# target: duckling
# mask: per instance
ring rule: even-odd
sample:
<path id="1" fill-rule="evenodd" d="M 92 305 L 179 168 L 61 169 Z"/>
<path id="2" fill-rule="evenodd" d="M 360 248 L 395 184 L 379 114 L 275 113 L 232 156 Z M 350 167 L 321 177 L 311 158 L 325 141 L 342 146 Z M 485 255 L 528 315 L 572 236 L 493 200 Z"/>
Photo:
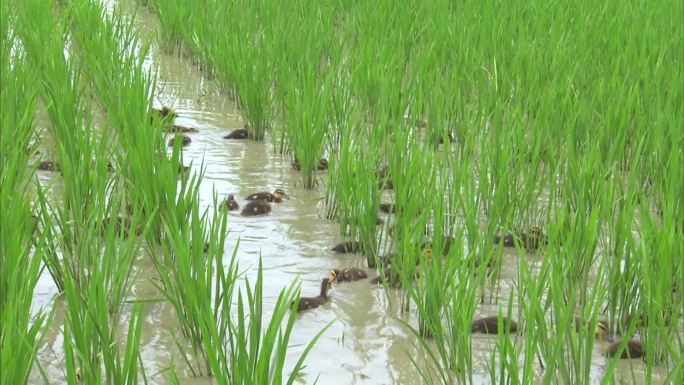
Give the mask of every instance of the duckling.
<path id="1" fill-rule="evenodd" d="M 324 171 L 328 169 L 328 162 L 325 158 L 321 158 L 318 163 L 318 164 L 316 168 L 318 171 Z M 298 171 L 302 169 L 301 168 L 297 159 L 296 157 L 295 159 L 291 164 L 294 169 Z"/>
<path id="2" fill-rule="evenodd" d="M 456 140 L 451 132 L 448 132 L 447 135 L 447 139 L 449 143 L 452 143 Z M 443 136 L 440 136 L 439 140 L 439 144 L 443 144 L 445 143 L 444 138 Z"/>
<path id="3" fill-rule="evenodd" d="M 368 276 L 366 272 L 358 268 L 350 267 L 352 268 L 346 268 L 341 270 L 335 269 L 332 271 L 335 277 L 337 282 L 342 282 L 355 281 L 368 278 Z"/>
<path id="4" fill-rule="evenodd" d="M 471 328 L 471 331 L 475 333 L 492 334 L 498 334 L 499 318 L 498 316 L 492 316 L 483 318 L 473 321 Z M 505 317 L 502 318 L 503 324 L 502 332 L 509 333 L 513 333 L 517 332 L 518 326 L 516 322 Z"/>
<path id="5" fill-rule="evenodd" d="M 380 211 L 381 211 L 388 214 L 396 213 L 396 208 L 394 204 L 388 203 L 381 203 L 379 207 Z"/>
<path id="6" fill-rule="evenodd" d="M 372 284 L 381 284 L 386 281 L 384 280 L 390 279 L 388 280 L 393 281 L 392 276 L 392 270 L 391 266 L 388 266 L 384 271 L 384 277 L 383 279 L 383 275 L 379 275 L 376 277 L 370 280 L 371 285 Z"/>
<path id="7" fill-rule="evenodd" d="M 177 124 L 173 124 L 173 125 L 169 127 L 165 127 L 164 130 L 165 132 L 174 133 L 196 133 L 200 131 L 196 129 L 196 128 L 178 125 Z"/>
<path id="8" fill-rule="evenodd" d="M 271 206 L 269 202 L 265 200 L 255 200 L 247 203 L 241 212 L 241 216 L 252 216 L 263 215 L 271 212 Z"/>
<path id="9" fill-rule="evenodd" d="M 535 226 L 530 228 L 526 234 L 521 234 L 521 238 L 526 249 L 531 250 L 536 250 L 540 247 L 546 245 L 548 242 L 548 238 L 543 232 L 541 228 Z"/>
<path id="10" fill-rule="evenodd" d="M 106 232 L 106 228 L 113 219 L 114 223 L 115 233 L 116 233 L 126 238 L 129 236 L 132 222 L 130 218 L 119 215 L 114 218 L 109 217 L 105 218 L 102 222 L 102 231 L 104 235 Z M 134 233 L 138 236 L 143 235 L 143 227 L 140 223 L 136 225 Z"/>
<path id="11" fill-rule="evenodd" d="M 620 359 L 631 359 L 643 357 L 645 353 L 645 349 L 640 341 L 635 339 L 630 339 L 626 344 L 620 356 Z M 616 341 L 609 345 L 607 350 L 606 355 L 610 357 L 614 357 L 619 353 L 622 341 Z"/>
<path id="12" fill-rule="evenodd" d="M 192 141 L 190 137 L 185 135 L 181 135 L 179 139 L 181 142 L 181 146 L 184 147 L 190 144 L 191 142 Z M 168 145 L 169 147 L 173 147 L 174 145 L 174 140 L 176 140 L 176 137 L 173 138 L 168 141 Z"/>
<path id="13" fill-rule="evenodd" d="M 596 327 L 595 334 L 595 339 L 603 340 L 612 341 L 612 337 L 609 333 L 609 326 L 608 321 L 604 320 L 599 320 Z M 579 333 L 582 328 L 582 323 L 580 317 L 575 317 L 574 321 L 575 329 Z"/>
<path id="14" fill-rule="evenodd" d="M 267 192 L 259 192 L 251 194 L 244 199 L 249 200 L 265 200 L 265 201 L 278 203 L 282 202 L 283 198 L 288 198 L 288 196 L 283 189 L 276 189 L 273 193 Z"/>
<path id="15" fill-rule="evenodd" d="M 239 209 L 239 205 L 235 200 L 233 194 L 229 194 L 219 208 L 223 209 L 227 209 L 229 211 L 237 210 Z"/>
<path id="16" fill-rule="evenodd" d="M 297 312 L 303 311 L 316 308 L 326 303 L 329 299 L 327 295 L 329 290 L 332 288 L 332 284 L 334 280 L 328 277 L 321 280 L 320 293 L 317 297 L 301 297 L 298 304 Z"/>
<path id="17" fill-rule="evenodd" d="M 177 115 L 171 108 L 164 106 L 161 109 L 153 108 L 153 112 L 160 117 L 163 118 L 176 119 Z"/>
<path id="18" fill-rule="evenodd" d="M 337 253 L 347 253 L 356 254 L 361 252 L 362 251 L 360 242 L 356 241 L 348 241 L 335 245 L 331 250 Z"/>
<path id="19" fill-rule="evenodd" d="M 494 239 L 494 244 L 500 245 L 498 244 L 500 244 L 504 247 L 515 247 L 515 242 L 516 244 L 517 237 L 512 234 L 508 233 L 503 236 L 503 237 L 499 235 L 496 235 Z"/>
<path id="20" fill-rule="evenodd" d="M 222 138 L 227 139 L 232 139 L 237 140 L 244 139 L 248 139 L 249 135 L 248 136 L 248 131 L 245 129 L 236 129 L 227 135 Z"/>
<path id="21" fill-rule="evenodd" d="M 49 161 L 40 161 L 37 167 L 38 170 L 47 171 L 61 171 L 61 166 L 59 162 L 55 161 L 51 161 L 47 160 Z"/>

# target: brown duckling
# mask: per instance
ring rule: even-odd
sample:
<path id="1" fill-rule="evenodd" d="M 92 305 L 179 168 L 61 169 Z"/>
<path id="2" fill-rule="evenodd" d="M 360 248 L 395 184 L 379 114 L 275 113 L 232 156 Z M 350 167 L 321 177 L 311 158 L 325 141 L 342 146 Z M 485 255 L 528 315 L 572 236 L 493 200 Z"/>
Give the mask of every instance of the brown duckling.
<path id="1" fill-rule="evenodd" d="M 332 288 L 332 284 L 334 281 L 334 277 L 328 277 L 321 280 L 320 293 L 317 297 L 301 297 L 298 304 L 297 312 L 316 308 L 326 303 L 329 299 L 327 295 L 329 290 Z"/>
<path id="2" fill-rule="evenodd" d="M 447 139 L 449 143 L 452 143 L 456 140 L 451 132 L 448 132 L 447 135 Z M 443 136 L 440 136 L 439 140 L 439 144 L 443 144 L 445 143 L 444 138 Z"/>
<path id="3" fill-rule="evenodd" d="M 47 160 L 48 161 L 42 161 L 38 163 L 37 168 L 38 170 L 47 171 L 61 171 L 61 167 L 59 162 L 55 161 L 51 161 Z"/>
<path id="4" fill-rule="evenodd" d="M 356 241 L 348 241 L 335 245 L 331 250 L 337 253 L 347 253 L 356 254 L 361 252 L 362 251 L 360 242 Z"/>
<path id="5" fill-rule="evenodd" d="M 184 147 L 190 144 L 192 140 L 191 139 L 190 137 L 185 135 L 182 135 L 179 137 L 175 137 L 169 140 L 168 145 L 169 147 L 173 147 L 174 145 L 174 141 L 178 138 L 179 141 L 180 139 L 181 146 Z"/>
<path id="6" fill-rule="evenodd" d="M 630 339 L 626 344 L 620 355 L 620 359 L 631 359 L 643 357 L 645 354 L 645 348 L 639 340 L 634 339 Z M 607 350 L 606 355 L 610 357 L 616 357 L 620 351 L 620 346 L 622 345 L 622 341 L 616 341 L 609 345 Z"/>
<path id="7" fill-rule="evenodd" d="M 328 169 L 328 163 L 327 159 L 323 158 L 321 158 L 318 163 L 316 167 L 317 171 L 324 171 Z M 295 159 L 291 164 L 294 169 L 298 171 L 301 170 L 300 164 L 299 163 L 297 159 L 295 157 Z"/>
<path id="8" fill-rule="evenodd" d="M 381 203 L 379 207 L 380 211 L 381 211 L 388 214 L 396 213 L 396 207 L 394 204 L 388 203 Z"/>
<path id="9" fill-rule="evenodd" d="M 471 331 L 475 333 L 492 334 L 498 334 L 499 326 L 499 316 L 492 316 L 483 318 L 473 321 L 471 327 Z M 503 317 L 502 320 L 503 321 L 502 330 L 506 333 L 513 333 L 517 332 L 518 326 L 516 322 L 505 317 Z"/>
<path id="10" fill-rule="evenodd" d="M 381 284 L 385 282 L 385 280 L 389 279 L 390 281 L 394 280 L 392 278 L 392 270 L 391 266 L 388 266 L 384 271 L 384 277 L 383 279 L 383 275 L 379 275 L 376 277 L 370 280 L 371 285 L 372 284 Z"/>
<path id="11" fill-rule="evenodd" d="M 235 200 L 233 194 L 229 194 L 219 208 L 223 209 L 227 209 L 229 211 L 237 210 L 239 209 L 239 205 Z"/>
<path id="12" fill-rule="evenodd" d="M 154 107 L 152 111 L 158 116 L 162 118 L 176 119 L 177 115 L 171 108 L 164 106 L 158 109 Z"/>
<path id="13" fill-rule="evenodd" d="M 604 320 L 599 320 L 596 327 L 595 334 L 596 339 L 612 341 L 612 337 L 609 333 L 609 326 L 608 321 Z M 579 333 L 582 328 L 582 323 L 580 317 L 575 317 L 574 322 L 575 330 Z"/>
<path id="14" fill-rule="evenodd" d="M 196 128 L 178 125 L 177 124 L 173 124 L 173 125 L 169 127 L 165 127 L 164 130 L 165 132 L 174 133 L 196 133 L 200 131 L 196 129 Z"/>
<path id="15" fill-rule="evenodd" d="M 521 244 L 526 250 L 536 250 L 540 247 L 548 243 L 548 239 L 547 237 L 540 228 L 535 226 L 530 228 L 529 232 L 519 232 L 515 234 L 508 233 L 503 236 L 496 235 L 494 239 L 494 243 L 503 245 L 505 247 L 515 247 L 517 243 Z"/>
<path id="16" fill-rule="evenodd" d="M 351 267 L 340 270 L 336 269 L 335 268 L 332 272 L 336 278 L 334 279 L 338 282 L 348 282 L 355 281 L 368 278 L 367 274 L 364 270 L 357 268 Z"/>
<path id="17" fill-rule="evenodd" d="M 227 139 L 232 139 L 237 140 L 244 139 L 248 139 L 249 135 L 248 136 L 248 131 L 245 129 L 236 129 L 227 135 L 222 138 Z"/>
<path id="18" fill-rule="evenodd" d="M 265 200 L 255 200 L 247 203 L 241 212 L 241 216 L 254 216 L 263 215 L 271 212 L 271 206 L 269 202 Z"/>
<path id="19" fill-rule="evenodd" d="M 278 203 L 282 202 L 283 198 L 289 198 L 285 191 L 281 189 L 276 189 L 273 193 L 267 192 L 259 192 L 248 195 L 245 199 L 248 200 L 265 200 L 265 201 Z"/>

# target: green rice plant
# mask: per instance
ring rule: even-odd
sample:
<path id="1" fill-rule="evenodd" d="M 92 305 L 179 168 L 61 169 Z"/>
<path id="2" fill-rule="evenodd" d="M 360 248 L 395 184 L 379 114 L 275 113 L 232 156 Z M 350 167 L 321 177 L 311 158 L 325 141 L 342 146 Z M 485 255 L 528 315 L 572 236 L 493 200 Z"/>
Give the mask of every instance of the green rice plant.
<path id="1" fill-rule="evenodd" d="M 0 334 L 2 338 L 1 350 L 12 354 L 0 354 L 0 384 L 27 384 L 35 361 L 35 354 L 45 326 L 50 322 L 44 310 L 32 311 L 32 304 L 35 287 L 42 271 L 41 261 L 45 246 L 44 235 L 40 230 L 30 200 L 15 198 L 29 195 L 33 169 L 29 167 L 29 155 L 32 151 L 37 134 L 33 122 L 36 106 L 36 92 L 35 85 L 25 65 L 25 58 L 20 54 L 11 54 L 16 42 L 15 28 L 18 23 L 16 9 L 3 2 L 0 6 L 0 27 L 2 34 L 0 53 L 0 108 L 3 112 L 0 122 L 0 152 L 2 156 L 2 168 L 0 172 L 0 225 L 1 232 L 0 239 L 0 283 Z"/>
<path id="2" fill-rule="evenodd" d="M 293 77 L 287 80 L 288 88 L 285 105 L 287 109 L 288 125 L 287 131 L 288 142 L 292 148 L 296 159 L 300 166 L 303 186 L 309 189 L 314 188 L 317 183 L 315 176 L 318 163 L 323 153 L 323 147 L 326 134 L 329 130 L 328 121 L 331 88 L 334 86 L 330 75 L 321 82 L 317 81 L 318 77 L 314 68 L 303 63 L 303 66 L 296 70 Z"/>

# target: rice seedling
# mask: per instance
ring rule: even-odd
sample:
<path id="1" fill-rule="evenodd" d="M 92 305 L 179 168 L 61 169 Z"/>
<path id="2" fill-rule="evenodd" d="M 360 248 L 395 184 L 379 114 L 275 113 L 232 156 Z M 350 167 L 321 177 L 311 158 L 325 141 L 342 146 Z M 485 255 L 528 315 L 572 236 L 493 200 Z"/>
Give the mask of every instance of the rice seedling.
<path id="1" fill-rule="evenodd" d="M 32 151 L 37 133 L 33 122 L 36 106 L 36 88 L 25 65 L 26 57 L 16 50 L 16 28 L 17 16 L 16 9 L 4 3 L 0 7 L 0 27 L 3 31 L 0 52 L 0 108 L 3 112 L 1 119 L 0 151 L 3 163 L 0 172 L 0 222 L 2 233 L 0 237 L 0 290 L 0 334 L 2 338 L 1 350 L 12 354 L 0 354 L 0 384 L 27 384 L 35 361 L 35 351 L 40 342 L 44 327 L 49 321 L 48 316 L 42 309 L 32 310 L 33 297 L 37 282 L 42 271 L 41 262 L 45 248 L 45 240 L 35 216 L 36 209 L 29 200 L 15 198 L 30 194 L 30 183 L 34 171 L 29 166 L 29 155 Z M 12 135 L 8 134 L 11 126 Z"/>

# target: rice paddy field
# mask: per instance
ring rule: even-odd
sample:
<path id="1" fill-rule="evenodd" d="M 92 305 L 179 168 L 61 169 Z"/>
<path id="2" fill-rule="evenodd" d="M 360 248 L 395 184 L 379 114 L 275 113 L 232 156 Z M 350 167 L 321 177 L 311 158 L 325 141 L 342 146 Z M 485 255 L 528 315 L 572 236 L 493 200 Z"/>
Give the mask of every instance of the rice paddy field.
<path id="1" fill-rule="evenodd" d="M 683 384 L 684 374 L 684 1 L 480 1 L 128 0 L 0 0 L 0 96 L 0 384 L 360 384 Z"/>

